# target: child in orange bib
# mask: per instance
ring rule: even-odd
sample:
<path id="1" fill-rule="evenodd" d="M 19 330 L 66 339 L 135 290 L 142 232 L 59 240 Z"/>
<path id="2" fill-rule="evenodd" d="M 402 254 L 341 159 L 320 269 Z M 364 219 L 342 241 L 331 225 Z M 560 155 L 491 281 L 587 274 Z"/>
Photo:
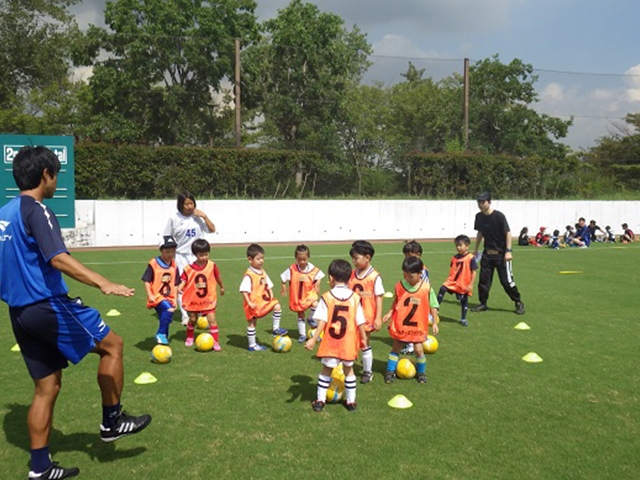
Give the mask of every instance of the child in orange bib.
<path id="1" fill-rule="evenodd" d="M 475 257 L 469 252 L 470 238 L 465 235 L 459 235 L 454 241 L 458 253 L 451 258 L 449 276 L 440 289 L 437 298 L 440 304 L 443 298 L 446 293 L 455 294 L 461 305 L 461 318 L 459 322 L 462 326 L 468 326 L 467 316 L 468 308 L 468 298 L 472 296 L 473 285 L 475 281 L 478 265 Z"/>
<path id="2" fill-rule="evenodd" d="M 158 316 L 159 326 L 155 337 L 157 344 L 168 345 L 169 326 L 172 321 L 172 317 L 176 307 L 177 286 L 179 285 L 179 277 L 175 259 L 177 243 L 173 237 L 164 235 L 159 244 L 160 255 L 150 260 L 142 277 L 147 298 L 147 308 L 154 308 Z"/>
<path id="3" fill-rule="evenodd" d="M 345 377 L 346 400 L 345 405 L 349 411 L 354 411 L 356 407 L 356 379 L 353 369 L 353 364 L 357 357 L 360 345 L 366 341 L 365 320 L 359 296 L 347 287 L 347 283 L 351 275 L 351 268 L 348 262 L 341 260 L 333 260 L 328 269 L 331 291 L 324 294 L 319 302 L 314 318 L 319 324 L 315 332 L 305 345 L 306 350 L 312 350 L 323 332 L 323 339 L 318 350 L 317 357 L 321 359 L 323 367 L 318 377 L 317 398 L 312 404 L 313 411 L 320 411 L 325 407 L 327 392 L 330 385 L 332 369 L 339 365 L 343 365 Z"/>
<path id="4" fill-rule="evenodd" d="M 215 313 L 217 305 L 217 285 L 220 285 L 220 296 L 225 294 L 217 265 L 209 259 L 210 246 L 209 242 L 203 239 L 196 239 L 192 245 L 192 251 L 196 258 L 195 262 L 185 267 L 182 273 L 180 289 L 182 293 L 182 304 L 189 317 L 185 345 L 189 347 L 194 344 L 194 332 L 197 321 L 199 315 L 205 316 L 209 324 L 210 332 L 214 340 L 214 351 L 221 351 L 219 340 L 219 330 Z"/>
<path id="5" fill-rule="evenodd" d="M 256 328 L 257 320 L 271 312 L 273 323 L 272 332 L 273 336 L 282 335 L 287 335 L 288 331 L 280 327 L 281 315 L 282 315 L 280 303 L 273 295 L 273 283 L 263 268 L 265 252 L 261 245 L 251 244 L 247 249 L 247 258 L 250 266 L 245 273 L 239 289 L 244 301 L 243 305 L 247 323 L 248 351 L 263 351 L 268 348 L 256 342 Z"/>
<path id="6" fill-rule="evenodd" d="M 395 378 L 395 371 L 398 363 L 400 350 L 407 343 L 412 343 L 414 347 L 414 352 L 416 359 L 416 380 L 420 383 L 426 383 L 426 357 L 424 353 L 423 344 L 429 332 L 429 320 L 430 306 L 429 302 L 430 290 L 430 285 L 422 279 L 423 263 L 418 257 L 407 257 L 403 262 L 402 267 L 404 279 L 395 286 L 395 297 L 391 309 L 384 317 L 383 322 L 390 321 L 389 332 L 394 341 L 392 349 L 389 355 L 385 377 L 385 383 L 392 383 Z M 438 333 L 438 325 L 435 321 L 432 326 L 434 335 Z"/>
<path id="7" fill-rule="evenodd" d="M 348 286 L 361 297 L 362 306 L 367 324 L 365 328 L 367 335 L 367 340 L 363 346 L 362 355 L 363 371 L 360 383 L 369 383 L 372 379 L 373 354 L 369 339 L 371 331 L 379 331 L 382 323 L 382 299 L 385 292 L 380 274 L 370 265 L 375 252 L 371 242 L 360 240 L 353 243 L 350 252 L 353 264 L 355 268 L 351 275 Z"/>
<path id="8" fill-rule="evenodd" d="M 306 333 L 305 312 L 309 310 L 309 317 L 307 321 L 312 328 L 316 328 L 317 324 L 313 319 L 314 313 L 318 303 L 320 288 L 320 280 L 325 276 L 322 271 L 309 262 L 310 252 L 309 248 L 305 245 L 297 245 L 295 252 L 295 260 L 297 261 L 281 274 L 282 287 L 281 290 L 281 295 L 286 297 L 287 293 L 286 283 L 289 282 L 288 294 L 289 294 L 289 306 L 290 310 L 297 313 L 298 319 L 297 326 L 298 324 L 299 343 L 304 343 L 306 340 Z"/>

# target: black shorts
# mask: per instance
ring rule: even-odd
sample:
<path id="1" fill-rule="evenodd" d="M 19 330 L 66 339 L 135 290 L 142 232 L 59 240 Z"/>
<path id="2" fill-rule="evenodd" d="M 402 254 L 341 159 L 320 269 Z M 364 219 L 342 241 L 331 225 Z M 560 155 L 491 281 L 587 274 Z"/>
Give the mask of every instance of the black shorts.
<path id="1" fill-rule="evenodd" d="M 96 309 L 76 303 L 66 296 L 52 298 L 23 307 L 10 307 L 10 316 L 14 333 L 29 372 L 32 378 L 40 379 L 68 366 L 68 360 L 75 364 L 95 348 L 96 343 L 104 339 L 111 329 L 102 321 L 99 313 Z"/>

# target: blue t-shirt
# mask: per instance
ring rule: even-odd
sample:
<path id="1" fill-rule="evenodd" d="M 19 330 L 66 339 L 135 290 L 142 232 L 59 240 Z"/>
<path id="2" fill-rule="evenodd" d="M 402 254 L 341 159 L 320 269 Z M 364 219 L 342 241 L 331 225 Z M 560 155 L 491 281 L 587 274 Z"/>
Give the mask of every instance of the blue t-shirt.
<path id="1" fill-rule="evenodd" d="M 590 244 L 591 238 L 591 234 L 587 224 L 584 227 L 578 228 L 573 238 L 577 237 L 581 238 L 585 245 L 589 246 Z"/>
<path id="2" fill-rule="evenodd" d="M 23 307 L 53 297 L 67 294 L 68 290 L 61 273 L 48 262 L 59 253 L 68 253 L 62 237 L 59 224 L 55 215 L 47 206 L 26 195 L 19 195 L 0 209 L 0 298 L 11 307 Z"/>

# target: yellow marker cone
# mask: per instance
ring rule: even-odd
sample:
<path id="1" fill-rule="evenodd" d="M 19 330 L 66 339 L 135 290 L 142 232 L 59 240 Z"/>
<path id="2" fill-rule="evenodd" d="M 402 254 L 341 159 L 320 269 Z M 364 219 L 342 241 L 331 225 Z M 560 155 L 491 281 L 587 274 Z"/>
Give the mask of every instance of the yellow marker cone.
<path id="1" fill-rule="evenodd" d="M 521 330 L 530 330 L 530 326 L 524 322 L 521 322 L 514 326 L 514 329 Z"/>
<path id="2" fill-rule="evenodd" d="M 393 293 L 391 292 L 387 292 L 383 294 L 383 297 L 386 298 L 393 298 Z"/>
<path id="3" fill-rule="evenodd" d="M 17 344 L 15 344 L 11 349 L 12 352 L 20 352 L 20 350 L 21 350 L 19 345 Z"/>
<path id="4" fill-rule="evenodd" d="M 158 379 L 153 375 L 152 374 L 147 372 L 144 372 L 138 376 L 134 381 L 134 383 L 142 385 L 147 384 L 155 383 Z"/>
<path id="5" fill-rule="evenodd" d="M 413 405 L 414 404 L 403 395 L 397 395 L 391 399 L 388 403 L 388 405 L 394 408 L 401 409 L 407 409 L 412 407 Z"/>
<path id="6" fill-rule="evenodd" d="M 581 271 L 560 271 L 557 273 L 562 274 L 580 274 L 583 272 Z"/>
<path id="7" fill-rule="evenodd" d="M 530 352 L 521 358 L 526 362 L 531 363 L 539 363 L 543 361 L 543 359 L 534 352 Z"/>
<path id="8" fill-rule="evenodd" d="M 106 316 L 120 316 L 121 314 L 118 310 L 114 309 L 110 309 L 106 314 Z"/>

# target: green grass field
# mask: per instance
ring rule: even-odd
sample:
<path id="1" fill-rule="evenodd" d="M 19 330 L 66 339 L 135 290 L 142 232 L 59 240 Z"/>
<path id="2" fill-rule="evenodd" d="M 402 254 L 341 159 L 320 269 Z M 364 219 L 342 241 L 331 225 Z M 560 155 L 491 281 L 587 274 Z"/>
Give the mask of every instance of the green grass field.
<path id="1" fill-rule="evenodd" d="M 104 318 L 125 340 L 125 386 L 123 404 L 132 414 L 151 413 L 154 422 L 141 434 L 104 445 L 98 438 L 101 409 L 96 377 L 97 355 L 65 370 L 51 438 L 53 457 L 66 466 L 79 466 L 84 478 L 100 479 L 253 478 L 352 478 L 523 479 L 603 479 L 640 478 L 640 389 L 638 308 L 640 245 L 595 245 L 591 248 L 554 251 L 547 248 L 522 247 L 514 252 L 514 272 L 528 312 L 520 318 L 495 277 L 487 313 L 469 313 L 469 328 L 458 326 L 459 306 L 450 295 L 442 303 L 438 353 L 428 357 L 426 386 L 409 379 L 386 386 L 382 379 L 391 342 L 385 330 L 373 335 L 375 381 L 357 389 L 358 410 L 351 414 L 341 405 L 328 405 L 323 413 L 313 413 L 310 403 L 315 397 L 319 361 L 295 342 L 295 319 L 283 299 L 283 326 L 291 331 L 295 343 L 290 354 L 246 351 L 245 324 L 238 287 L 247 263 L 243 247 L 213 248 L 212 255 L 220 267 L 227 294 L 219 300 L 218 316 L 223 352 L 199 353 L 184 346 L 185 330 L 175 321 L 170 328 L 174 357 L 169 365 L 154 365 L 148 359 L 158 321 L 146 307 L 140 277 L 153 250 L 75 252 L 75 256 L 109 278 L 138 288 L 135 298 L 106 297 L 94 290 L 69 281 L 71 293 L 103 312 L 117 308 L 123 315 Z M 0 375 L 1 397 L 0 478 L 26 478 L 29 456 L 26 416 L 33 388 L 20 354 L 10 351 L 15 343 L 5 307 L 0 312 Z M 401 277 L 401 243 L 378 244 L 373 264 L 382 274 L 388 292 Z M 454 243 L 423 243 L 433 285 L 438 289 L 447 274 Z M 293 260 L 293 246 L 267 246 L 266 270 L 279 288 L 279 275 Z M 311 260 L 325 271 L 332 258 L 348 258 L 349 245 L 313 245 Z M 393 410 L 386 403 L 399 392 L 413 401 L 413 409 Z M 270 344 L 270 318 L 258 322 L 259 341 Z M 159 379 L 155 384 L 137 385 L 132 382 L 141 372 L 150 372 Z M 520 359 L 529 352 L 536 352 L 545 361 L 533 365 Z M 524 320 L 532 330 L 519 332 L 512 327 Z M 581 271 L 563 276 L 559 271 Z M 392 300 L 385 299 L 385 312 Z"/>

